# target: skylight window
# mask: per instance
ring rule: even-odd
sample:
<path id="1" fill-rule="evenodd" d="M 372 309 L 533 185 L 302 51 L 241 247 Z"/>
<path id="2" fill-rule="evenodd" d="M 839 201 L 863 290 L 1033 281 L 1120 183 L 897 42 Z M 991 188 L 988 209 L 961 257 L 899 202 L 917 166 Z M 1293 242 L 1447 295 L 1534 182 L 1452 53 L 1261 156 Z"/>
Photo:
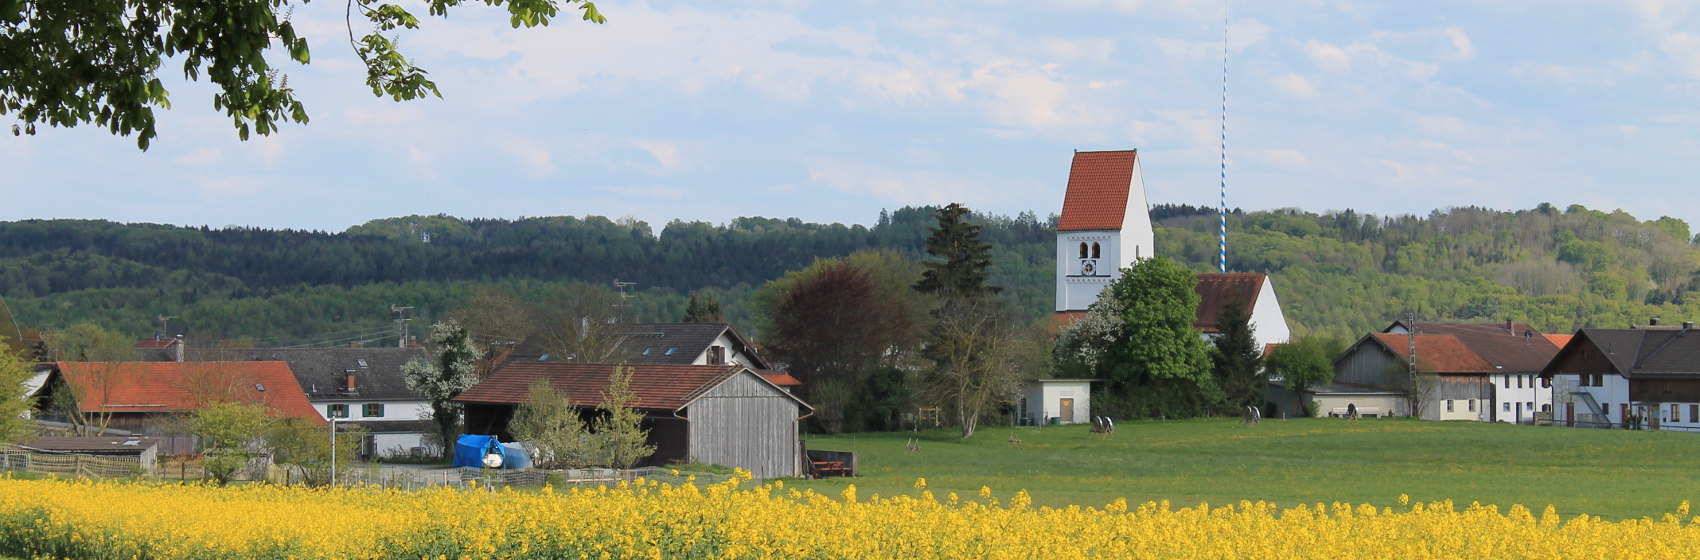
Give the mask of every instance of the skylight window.
<path id="1" fill-rule="evenodd" d="M 642 355 L 646 356 L 650 355 L 654 347 L 645 347 L 641 353 Z"/>
<path id="2" fill-rule="evenodd" d="M 260 392 L 266 391 L 265 386 L 261 383 L 256 382 L 254 385 L 256 390 Z"/>
<path id="3" fill-rule="evenodd" d="M 664 355 L 668 356 L 672 356 L 680 348 L 676 346 L 672 346 L 674 347 L 670 347 L 666 350 Z"/>
<path id="4" fill-rule="evenodd" d="M 369 367 L 367 361 L 363 359 L 357 359 L 357 364 L 358 362 L 359 367 L 364 368 Z"/>

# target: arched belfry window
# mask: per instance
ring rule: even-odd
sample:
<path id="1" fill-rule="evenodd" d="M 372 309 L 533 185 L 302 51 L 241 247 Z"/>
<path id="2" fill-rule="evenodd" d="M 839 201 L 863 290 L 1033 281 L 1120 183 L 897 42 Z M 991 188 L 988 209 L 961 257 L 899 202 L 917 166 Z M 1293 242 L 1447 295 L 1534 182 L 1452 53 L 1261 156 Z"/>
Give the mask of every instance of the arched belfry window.
<path id="1" fill-rule="evenodd" d="M 1094 242 L 1091 246 L 1091 258 L 1101 258 L 1100 247 L 1099 243 Z"/>
<path id="2" fill-rule="evenodd" d="M 1079 249 L 1079 258 L 1088 258 L 1088 250 L 1086 242 L 1081 242 Z"/>

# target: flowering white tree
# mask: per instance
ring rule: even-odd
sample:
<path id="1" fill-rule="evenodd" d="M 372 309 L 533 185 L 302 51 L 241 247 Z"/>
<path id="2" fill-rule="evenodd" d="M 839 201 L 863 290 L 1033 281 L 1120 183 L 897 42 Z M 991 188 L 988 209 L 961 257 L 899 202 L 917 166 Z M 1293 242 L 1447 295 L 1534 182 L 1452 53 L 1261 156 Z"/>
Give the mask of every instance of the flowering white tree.
<path id="1" fill-rule="evenodd" d="M 461 405 L 450 401 L 478 381 L 475 371 L 477 363 L 483 356 L 482 350 L 472 341 L 468 331 L 453 320 L 435 324 L 428 338 L 429 358 L 417 357 L 403 365 L 403 369 L 408 387 L 428 400 L 431 408 L 431 419 L 435 423 L 445 454 L 450 449 L 460 424 Z"/>

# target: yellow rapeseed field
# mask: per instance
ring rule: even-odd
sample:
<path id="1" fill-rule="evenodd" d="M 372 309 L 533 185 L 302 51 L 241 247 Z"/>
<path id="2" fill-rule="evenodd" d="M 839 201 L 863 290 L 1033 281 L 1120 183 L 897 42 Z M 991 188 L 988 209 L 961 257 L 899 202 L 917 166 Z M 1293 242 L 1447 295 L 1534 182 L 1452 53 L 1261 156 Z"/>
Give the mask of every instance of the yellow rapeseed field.
<path id="1" fill-rule="evenodd" d="M 1550 508 L 1538 515 L 1518 505 L 1502 511 L 1496 506 L 1406 503 L 1397 509 L 1335 503 L 1281 508 L 1262 502 L 1174 507 L 1167 503 L 1128 504 L 1119 500 L 1100 508 L 1032 508 L 1025 492 L 999 498 L 987 487 L 976 496 L 934 496 L 919 479 L 912 493 L 898 496 L 859 496 L 853 486 L 833 497 L 787 489 L 781 481 L 755 485 L 745 477 L 704 487 L 640 481 L 616 487 L 530 493 L 441 489 L 413 492 L 367 488 L 315 489 L 260 484 L 228 487 L 70 480 L 0 480 L 0 554 L 24 557 L 95 559 L 332 558 L 466 558 L 613 559 L 636 558 L 944 558 L 1492 558 L 1681 558 L 1700 550 L 1700 518 L 1690 520 L 1687 501 L 1659 518 L 1607 522 L 1586 515 L 1562 520 Z"/>

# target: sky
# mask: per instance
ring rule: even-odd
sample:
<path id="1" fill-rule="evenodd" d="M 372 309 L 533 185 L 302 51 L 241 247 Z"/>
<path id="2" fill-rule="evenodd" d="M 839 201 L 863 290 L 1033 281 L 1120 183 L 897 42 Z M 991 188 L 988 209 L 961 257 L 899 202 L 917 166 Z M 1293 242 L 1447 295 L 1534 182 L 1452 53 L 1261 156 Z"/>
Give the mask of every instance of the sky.
<path id="1" fill-rule="evenodd" d="M 400 35 L 400 47 L 438 83 L 444 98 L 402 102 L 372 96 L 348 40 L 340 2 L 297 6 L 292 19 L 311 44 L 311 65 L 278 62 L 312 120 L 244 143 L 212 101 L 208 84 L 184 81 L 173 61 L 160 74 L 173 96 L 150 150 L 93 126 L 0 137 L 0 220 L 59 218 L 340 231 L 376 218 L 442 213 L 460 217 L 630 216 L 660 229 L 673 219 L 720 224 L 744 215 L 872 225 L 882 208 L 960 202 L 987 214 L 1059 213 L 1073 150 L 1139 149 L 1149 203 L 1218 204 L 1224 25 L 1227 32 L 1227 185 L 1229 207 L 1422 215 L 1452 205 L 1524 210 L 1545 202 L 1700 221 L 1700 2 L 1519 0 L 1426 2 L 1113 0 L 906 2 L 784 0 L 716 3 L 606 0 L 597 4 L 609 22 L 595 26 L 567 12 L 548 27 L 512 30 L 503 9 L 465 4 L 441 19 L 412 4 L 423 28 Z"/>

